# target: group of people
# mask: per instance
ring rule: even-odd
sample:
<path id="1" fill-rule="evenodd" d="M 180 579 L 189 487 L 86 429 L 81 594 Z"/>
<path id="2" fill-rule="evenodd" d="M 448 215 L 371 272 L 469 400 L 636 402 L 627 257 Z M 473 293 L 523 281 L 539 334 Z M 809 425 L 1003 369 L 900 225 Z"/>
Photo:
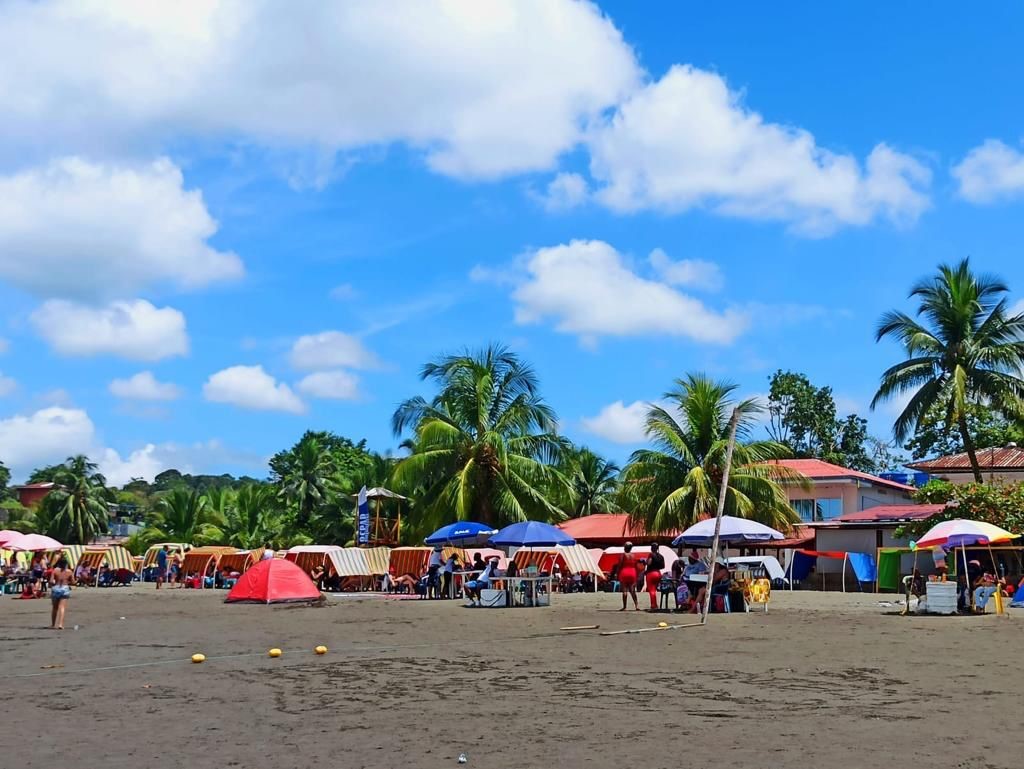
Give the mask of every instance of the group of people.
<path id="1" fill-rule="evenodd" d="M 651 544 L 649 554 L 635 553 L 633 543 L 626 542 L 619 563 L 612 567 L 612 582 L 618 582 L 622 601 L 621 611 L 626 611 L 628 605 L 627 598 L 631 598 L 634 610 L 639 611 L 637 592 L 640 585 L 648 593 L 651 611 L 659 611 L 659 596 L 664 595 L 674 595 L 675 611 L 697 613 L 701 612 L 710 588 L 712 597 L 720 596 L 726 601 L 733 577 L 724 559 L 717 560 L 712 576 L 708 579 L 709 568 L 694 549 L 685 558 L 681 547 L 669 573 L 665 574 L 665 560 L 658 543 Z"/>
<path id="2" fill-rule="evenodd" d="M 0 584 L 13 582 L 22 585 L 22 597 L 37 598 L 42 596 L 46 590 L 51 567 L 46 553 L 38 552 L 32 555 L 30 563 L 27 567 L 13 555 L 7 563 L 0 559 Z"/>

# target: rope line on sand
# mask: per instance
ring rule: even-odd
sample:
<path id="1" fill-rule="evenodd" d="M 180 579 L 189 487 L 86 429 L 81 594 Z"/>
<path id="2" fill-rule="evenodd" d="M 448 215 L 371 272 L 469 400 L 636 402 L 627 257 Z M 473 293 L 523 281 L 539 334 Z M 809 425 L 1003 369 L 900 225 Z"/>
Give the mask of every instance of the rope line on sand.
<path id="1" fill-rule="evenodd" d="M 184 663 L 192 664 L 191 658 L 186 657 L 123 664 L 70 669 L 61 668 L 28 673 L 0 674 L 0 680 L 56 676 L 60 675 L 102 672 Z M 337 651 L 346 654 L 365 652 L 373 653 L 430 648 L 440 646 L 459 646 L 493 644 L 495 639 L 465 640 L 450 640 L 414 644 L 401 644 L 366 646 L 346 648 Z M 210 656 L 205 658 L 205 662 L 218 661 L 251 657 L 266 657 L 267 651 Z M 522 641 L 564 637 L 564 633 L 542 633 L 515 637 L 502 638 L 502 642 L 513 641 Z M 303 653 L 311 650 L 304 649 L 283 650 L 283 654 Z M 579 633 L 575 635 L 589 635 Z"/>

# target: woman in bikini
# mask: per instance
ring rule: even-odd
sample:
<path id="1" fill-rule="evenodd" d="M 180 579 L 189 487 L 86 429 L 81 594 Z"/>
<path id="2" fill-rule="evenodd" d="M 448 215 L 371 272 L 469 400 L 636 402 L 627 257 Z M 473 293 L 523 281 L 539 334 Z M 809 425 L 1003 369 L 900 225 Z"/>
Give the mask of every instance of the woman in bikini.
<path id="1" fill-rule="evenodd" d="M 71 593 L 71 585 L 74 580 L 73 573 L 69 567 L 67 559 L 62 556 L 57 563 L 50 575 L 52 609 L 51 616 L 51 629 L 64 630 L 64 622 L 67 604 Z"/>
<path id="2" fill-rule="evenodd" d="M 622 597 L 622 607 L 619 611 L 625 611 L 627 607 L 627 592 L 632 598 L 635 610 L 639 611 L 636 591 L 637 573 L 635 557 L 632 553 L 633 546 L 631 542 L 625 542 L 624 551 L 619 564 L 618 575 Z"/>

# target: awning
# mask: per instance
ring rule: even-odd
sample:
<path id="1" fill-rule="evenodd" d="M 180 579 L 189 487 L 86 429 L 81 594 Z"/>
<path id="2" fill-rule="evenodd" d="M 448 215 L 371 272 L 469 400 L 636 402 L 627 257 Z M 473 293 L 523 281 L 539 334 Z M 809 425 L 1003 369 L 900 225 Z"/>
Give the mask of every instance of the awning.
<path id="1" fill-rule="evenodd" d="M 370 571 L 371 575 L 382 576 L 388 573 L 389 561 L 391 548 L 383 546 L 363 549 Z"/>
<path id="2" fill-rule="evenodd" d="M 340 577 L 367 577 L 372 576 L 371 569 L 364 550 L 353 547 L 351 548 L 343 548 L 331 551 L 327 554 L 333 566 L 335 573 Z"/>

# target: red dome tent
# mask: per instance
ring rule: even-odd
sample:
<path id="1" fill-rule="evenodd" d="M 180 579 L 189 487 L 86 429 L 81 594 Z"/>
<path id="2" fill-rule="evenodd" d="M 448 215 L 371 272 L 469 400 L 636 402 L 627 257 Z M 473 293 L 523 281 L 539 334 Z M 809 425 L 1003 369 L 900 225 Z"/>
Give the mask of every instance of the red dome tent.
<path id="1" fill-rule="evenodd" d="M 283 559 L 267 559 L 260 562 L 246 571 L 228 593 L 225 602 L 275 603 L 317 600 L 321 596 L 320 592 L 307 574 L 294 563 Z"/>

